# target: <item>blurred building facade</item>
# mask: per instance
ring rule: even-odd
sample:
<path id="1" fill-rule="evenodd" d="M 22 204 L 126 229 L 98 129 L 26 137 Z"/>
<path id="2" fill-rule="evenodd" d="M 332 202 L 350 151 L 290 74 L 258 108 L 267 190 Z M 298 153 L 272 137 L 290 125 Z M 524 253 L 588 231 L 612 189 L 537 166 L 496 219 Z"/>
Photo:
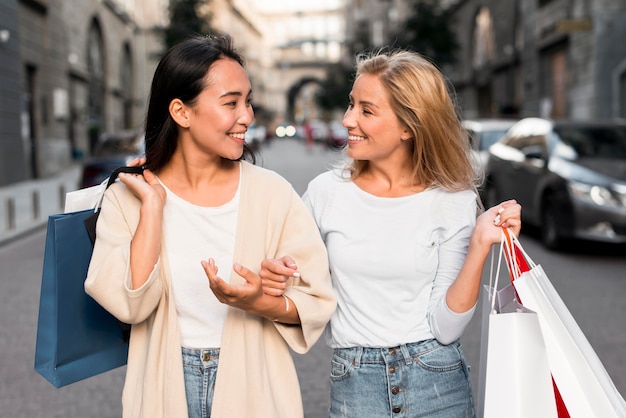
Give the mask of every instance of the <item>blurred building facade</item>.
<path id="1" fill-rule="evenodd" d="M 89 0 L 77 1 L 49 0 L 4 0 L 0 6 L 0 31 L 9 31 L 8 40 L 0 45 L 0 103 L 3 110 L 0 116 L 0 185 L 31 178 L 47 177 L 69 166 L 73 160 L 90 154 L 100 132 L 140 128 L 151 75 L 162 47 L 157 30 L 163 26 L 167 4 L 164 0 Z"/>
<path id="2" fill-rule="evenodd" d="M 555 118 L 596 119 L 626 118 L 626 4 L 626 0 L 464 0 L 454 3 L 454 28 L 461 46 L 457 64 L 445 70 L 454 84 L 466 117 L 513 116 L 539 116 Z"/>
<path id="3" fill-rule="evenodd" d="M 168 23 L 168 0 L 3 0 L 0 4 L 0 186 L 28 179 L 48 177 L 68 167 L 74 162 L 90 155 L 100 133 L 141 129 L 154 70 L 165 49 L 162 36 L 163 30 Z M 264 96 L 264 69 L 272 65 L 267 62 L 260 22 L 256 15 L 253 0 L 211 0 L 212 28 L 234 35 L 236 45 L 243 54 L 255 89 L 255 97 L 261 103 L 268 100 Z"/>
<path id="4" fill-rule="evenodd" d="M 459 43 L 455 64 L 442 66 L 442 70 L 454 85 L 464 117 L 533 116 L 586 119 L 626 118 L 626 6 L 626 0 L 442 0 L 438 4 L 452 13 L 451 26 Z M 358 46 L 380 46 L 394 44 L 389 34 L 405 20 L 410 12 L 412 0 L 346 0 L 346 42 Z M 346 54 L 345 59 L 355 58 Z"/>
<path id="5" fill-rule="evenodd" d="M 343 0 L 327 1 L 318 4 L 310 3 L 306 8 L 298 2 L 294 2 L 283 8 L 270 7 L 264 9 L 261 16 L 265 24 L 264 33 L 268 54 L 268 66 L 264 75 L 264 84 L 267 88 L 267 100 L 276 115 L 276 122 L 288 121 L 300 124 L 308 120 L 329 118 L 329 115 L 322 115 L 316 104 L 315 94 L 324 94 L 321 87 L 326 75 L 328 65 L 338 62 L 342 57 L 342 48 L 346 31 L 344 23 Z M 271 7 L 271 2 L 266 3 Z"/>

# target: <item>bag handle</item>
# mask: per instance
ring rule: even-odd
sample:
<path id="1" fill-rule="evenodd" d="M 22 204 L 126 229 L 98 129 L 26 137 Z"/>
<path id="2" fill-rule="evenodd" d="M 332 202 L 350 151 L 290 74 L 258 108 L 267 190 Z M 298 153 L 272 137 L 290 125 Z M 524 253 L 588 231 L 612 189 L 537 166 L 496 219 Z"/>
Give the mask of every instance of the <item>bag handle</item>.
<path id="1" fill-rule="evenodd" d="M 107 181 L 106 187 L 103 188 L 94 209 L 94 213 L 84 220 L 85 226 L 91 242 L 94 246 L 96 237 L 96 223 L 99 215 L 99 211 L 105 193 L 109 186 L 111 186 L 116 180 L 120 173 L 138 174 L 142 174 L 146 166 L 122 166 L 113 170 Z"/>
<path id="2" fill-rule="evenodd" d="M 537 266 L 523 248 L 519 240 L 510 228 L 503 228 L 503 232 L 506 237 L 505 244 L 507 248 L 506 255 L 507 253 L 507 263 L 512 281 L 521 276 L 522 273 L 531 270 Z"/>
<path id="3" fill-rule="evenodd" d="M 146 166 L 121 166 L 112 171 L 111 175 L 110 175 L 105 189 L 112 185 L 116 180 L 120 173 L 137 174 L 142 174 Z"/>
<path id="4" fill-rule="evenodd" d="M 492 250 L 491 266 L 490 277 L 490 281 L 489 286 L 493 293 L 491 297 L 491 307 L 490 311 L 493 312 L 495 309 L 495 305 L 498 287 L 499 275 L 501 267 L 502 257 L 506 246 L 505 245 L 506 238 L 504 230 L 501 235 L 501 244 L 499 248 L 498 263 L 494 276 L 493 267 L 494 254 Z"/>
<path id="5" fill-rule="evenodd" d="M 106 182 L 106 186 L 103 188 L 94 208 L 94 213 L 98 212 L 99 210 L 106 191 L 117 179 L 119 174 L 121 173 L 138 174 L 142 174 L 146 166 L 121 166 L 113 170 L 109 177 L 102 182 L 102 183 Z"/>

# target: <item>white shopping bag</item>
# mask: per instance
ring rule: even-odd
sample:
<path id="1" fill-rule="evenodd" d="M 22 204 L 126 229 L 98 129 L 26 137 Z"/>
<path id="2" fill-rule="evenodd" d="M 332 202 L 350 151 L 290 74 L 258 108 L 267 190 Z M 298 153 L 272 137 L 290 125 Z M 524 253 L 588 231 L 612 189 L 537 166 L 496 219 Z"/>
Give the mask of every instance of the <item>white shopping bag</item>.
<path id="1" fill-rule="evenodd" d="M 106 189 L 108 179 L 107 179 L 98 185 L 66 193 L 64 211 L 66 213 L 76 212 L 89 209 L 95 209 L 99 207 Z"/>
<path id="2" fill-rule="evenodd" d="M 594 350 L 549 279 L 541 266 L 534 263 L 522 248 L 518 239 L 509 233 L 510 239 L 506 241 L 509 254 L 513 255 L 510 259 L 510 270 L 513 276 L 513 284 L 521 302 L 528 308 L 537 312 L 548 355 L 551 372 L 568 414 L 572 418 L 626 418 L 626 404 Z M 520 269 L 520 264 L 526 266 Z"/>
<path id="3" fill-rule="evenodd" d="M 537 314 L 518 303 L 513 286 L 509 285 L 500 290 L 497 289 L 497 278 L 500 267 L 500 262 L 494 278 L 493 271 L 490 286 L 484 286 L 479 379 L 479 386 L 477 400 L 477 416 L 487 418 L 557 418 L 557 410 L 553 385 L 547 354 Z"/>

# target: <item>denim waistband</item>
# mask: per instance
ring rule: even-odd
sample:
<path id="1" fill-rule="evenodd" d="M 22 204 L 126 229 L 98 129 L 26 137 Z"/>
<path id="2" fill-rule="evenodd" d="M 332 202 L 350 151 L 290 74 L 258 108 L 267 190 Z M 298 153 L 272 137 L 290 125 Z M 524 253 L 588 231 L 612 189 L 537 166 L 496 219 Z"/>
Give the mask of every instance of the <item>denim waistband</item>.
<path id="1" fill-rule="evenodd" d="M 219 360 L 220 348 L 209 348 L 199 349 L 182 347 L 182 351 L 183 361 L 188 364 L 190 363 L 203 364 L 211 361 L 215 361 Z"/>
<path id="2" fill-rule="evenodd" d="M 361 347 L 339 348 L 334 348 L 334 354 L 345 359 L 350 359 L 355 367 L 359 367 L 361 363 L 381 363 L 379 362 L 389 363 L 393 361 L 404 361 L 407 365 L 413 363 L 415 358 L 430 351 L 444 346 L 435 339 L 430 339 L 412 343 L 403 344 L 393 347 Z M 454 348 L 460 343 L 456 341 L 449 345 Z"/>

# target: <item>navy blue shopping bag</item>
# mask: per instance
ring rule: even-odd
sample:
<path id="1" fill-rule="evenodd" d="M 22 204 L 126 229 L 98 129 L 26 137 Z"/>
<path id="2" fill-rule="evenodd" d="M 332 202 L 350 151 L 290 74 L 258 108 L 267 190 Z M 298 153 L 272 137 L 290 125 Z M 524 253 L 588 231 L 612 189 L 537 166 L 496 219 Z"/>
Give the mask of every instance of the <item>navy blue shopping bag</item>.
<path id="1" fill-rule="evenodd" d="M 44 256 L 35 357 L 35 370 L 56 387 L 61 387 L 121 366 L 126 364 L 128 351 L 127 337 L 118 320 L 110 314 L 88 295 L 84 292 L 84 284 L 93 248 L 83 220 L 94 215 L 94 209 L 49 216 Z"/>

